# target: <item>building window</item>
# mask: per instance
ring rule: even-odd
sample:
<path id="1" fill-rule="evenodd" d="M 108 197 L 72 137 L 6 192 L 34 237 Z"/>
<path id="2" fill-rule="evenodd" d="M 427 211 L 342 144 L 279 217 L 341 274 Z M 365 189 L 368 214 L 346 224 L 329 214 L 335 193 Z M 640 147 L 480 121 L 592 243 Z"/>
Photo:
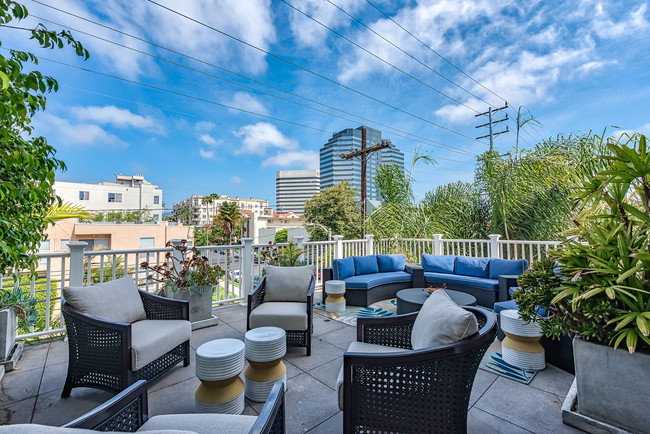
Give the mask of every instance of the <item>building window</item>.
<path id="1" fill-rule="evenodd" d="M 46 240 L 41 242 L 39 247 L 39 251 L 49 251 L 50 249 L 50 240 Z"/>
<path id="2" fill-rule="evenodd" d="M 110 250 L 110 238 L 96 238 L 94 239 L 81 239 L 79 240 L 87 243 L 88 244 L 85 248 L 86 251 L 109 250 Z"/>
<path id="3" fill-rule="evenodd" d="M 68 247 L 69 239 L 63 239 L 61 240 L 60 241 L 60 250 L 64 250 L 68 249 Z"/>
<path id="4" fill-rule="evenodd" d="M 121 203 L 122 201 L 122 194 L 120 193 L 108 193 L 108 202 L 111 203 Z"/>
<path id="5" fill-rule="evenodd" d="M 140 247 L 154 247 L 154 237 L 140 237 Z"/>
<path id="6" fill-rule="evenodd" d="M 89 191 L 79 191 L 79 200 L 89 200 Z"/>
<path id="7" fill-rule="evenodd" d="M 154 196 L 153 199 L 153 203 L 155 204 L 159 204 L 160 202 L 160 196 Z"/>

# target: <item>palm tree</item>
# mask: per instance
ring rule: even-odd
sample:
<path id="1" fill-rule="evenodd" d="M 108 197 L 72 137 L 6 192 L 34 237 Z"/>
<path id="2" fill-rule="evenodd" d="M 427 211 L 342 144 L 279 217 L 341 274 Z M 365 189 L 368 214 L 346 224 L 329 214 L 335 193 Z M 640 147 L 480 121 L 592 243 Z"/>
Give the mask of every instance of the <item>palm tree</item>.
<path id="1" fill-rule="evenodd" d="M 528 109 L 522 112 L 523 106 L 520 106 L 517 111 L 516 126 L 516 136 L 515 155 L 519 154 L 518 153 L 518 144 L 520 135 L 520 131 L 523 127 L 525 125 L 529 123 L 534 126 L 542 127 L 542 125 L 532 114 Z"/>
<path id="2" fill-rule="evenodd" d="M 182 222 L 186 224 L 188 223 L 192 216 L 192 212 L 191 209 L 187 208 L 182 208 L 177 214 L 177 218 Z"/>
<path id="3" fill-rule="evenodd" d="M 54 224 L 58 221 L 69 218 L 75 218 L 92 219 L 93 217 L 88 210 L 87 210 L 82 206 L 77 205 L 67 202 L 56 200 L 50 207 L 44 220 L 49 224 Z"/>
<path id="4" fill-rule="evenodd" d="M 232 244 L 232 234 L 242 222 L 242 217 L 241 212 L 238 206 L 235 202 L 225 202 L 220 205 L 219 212 L 216 217 L 215 215 L 214 222 L 221 226 L 228 237 L 228 241 L 229 245 Z"/>

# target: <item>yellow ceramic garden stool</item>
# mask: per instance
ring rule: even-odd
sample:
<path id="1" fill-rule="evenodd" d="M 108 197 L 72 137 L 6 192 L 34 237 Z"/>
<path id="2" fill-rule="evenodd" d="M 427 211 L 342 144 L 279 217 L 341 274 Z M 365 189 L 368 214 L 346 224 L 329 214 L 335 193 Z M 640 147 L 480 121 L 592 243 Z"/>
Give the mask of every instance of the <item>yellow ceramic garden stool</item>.
<path id="1" fill-rule="evenodd" d="M 327 312 L 335 313 L 344 312 L 346 308 L 346 301 L 344 296 L 346 291 L 345 282 L 340 280 L 330 280 L 325 282 L 325 292 L 327 295 L 325 302 L 325 308 Z"/>
<path id="2" fill-rule="evenodd" d="M 195 394 L 195 408 L 198 413 L 213 413 L 242 414 L 245 405 L 244 394 L 245 385 L 240 377 L 245 365 L 245 349 L 244 342 L 236 339 L 218 339 L 203 344 L 196 351 L 196 375 L 202 381 Z"/>
<path id="3" fill-rule="evenodd" d="M 525 324 L 523 320 L 521 319 L 517 310 L 506 310 L 501 312 L 501 328 L 506 336 L 502 343 L 502 356 L 504 361 L 511 365 L 522 369 L 531 370 L 541 370 L 545 368 L 545 352 L 543 346 L 539 343 L 542 333 L 538 324 L 534 323 Z"/>
<path id="4" fill-rule="evenodd" d="M 245 335 L 245 352 L 249 365 L 244 372 L 245 390 L 246 397 L 255 402 L 265 402 L 275 382 L 282 381 L 285 385 L 286 391 L 286 367 L 282 361 L 282 357 L 286 354 L 286 334 L 283 329 L 275 327 L 260 327 L 248 331 Z"/>

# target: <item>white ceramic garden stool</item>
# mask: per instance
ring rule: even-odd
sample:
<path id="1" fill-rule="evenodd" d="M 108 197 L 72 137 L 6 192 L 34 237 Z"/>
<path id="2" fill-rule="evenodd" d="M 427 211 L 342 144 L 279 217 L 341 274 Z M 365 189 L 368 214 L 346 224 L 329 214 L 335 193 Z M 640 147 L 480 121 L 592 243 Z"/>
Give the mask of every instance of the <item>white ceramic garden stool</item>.
<path id="1" fill-rule="evenodd" d="M 240 377 L 245 365 L 245 349 L 244 342 L 236 339 L 218 339 L 203 344 L 196 351 L 196 375 L 202 381 L 195 394 L 195 408 L 198 413 L 211 413 L 242 414 L 245 404 L 244 383 Z"/>
<path id="2" fill-rule="evenodd" d="M 282 361 L 282 357 L 286 354 L 286 333 L 283 329 L 275 327 L 260 327 L 248 331 L 245 335 L 245 352 L 249 365 L 244 372 L 245 392 L 246 397 L 255 402 L 265 402 L 274 384 L 278 381 L 282 381 L 286 387 L 286 367 Z"/>
<path id="3" fill-rule="evenodd" d="M 325 302 L 325 308 L 327 312 L 334 313 L 344 312 L 346 308 L 346 301 L 344 296 L 346 291 L 345 282 L 340 280 L 330 280 L 325 282 L 325 292 L 327 295 Z"/>
<path id="4" fill-rule="evenodd" d="M 504 361 L 511 365 L 522 369 L 531 370 L 541 370 L 545 368 L 545 352 L 543 346 L 538 342 L 543 334 L 538 324 L 534 323 L 525 324 L 519 315 L 518 310 L 506 310 L 501 312 L 501 328 L 506 336 L 502 343 L 502 356 Z"/>

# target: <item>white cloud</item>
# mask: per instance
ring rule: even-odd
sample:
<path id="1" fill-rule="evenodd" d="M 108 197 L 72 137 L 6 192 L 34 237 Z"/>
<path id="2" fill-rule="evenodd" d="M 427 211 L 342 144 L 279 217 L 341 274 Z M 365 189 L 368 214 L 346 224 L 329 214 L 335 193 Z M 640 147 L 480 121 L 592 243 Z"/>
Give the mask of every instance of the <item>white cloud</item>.
<path id="1" fill-rule="evenodd" d="M 200 121 L 195 124 L 195 129 L 200 132 L 208 132 L 213 130 L 216 126 L 217 125 L 212 122 L 208 121 Z"/>
<path id="2" fill-rule="evenodd" d="M 243 179 L 240 177 L 236 176 L 232 176 L 230 179 L 230 183 L 233 185 L 240 185 L 243 183 Z"/>
<path id="3" fill-rule="evenodd" d="M 216 146 L 220 143 L 218 141 L 208 134 L 204 134 L 200 135 L 199 140 L 203 143 L 210 146 Z"/>
<path id="4" fill-rule="evenodd" d="M 238 154 L 249 154 L 264 155 L 269 150 L 275 148 L 285 150 L 294 150 L 298 148 L 297 142 L 285 136 L 272 124 L 264 122 L 260 122 L 255 124 L 242 127 L 234 134 L 239 137 L 242 137 L 242 147 L 235 152 Z"/>
<path id="5" fill-rule="evenodd" d="M 637 33 L 648 28 L 650 23 L 646 20 L 646 16 L 647 4 L 640 5 L 636 10 L 631 11 L 627 17 L 617 22 L 615 22 L 605 10 L 602 4 L 598 3 L 595 8 L 594 31 L 597 35 L 603 38 L 609 38 L 613 39 Z"/>
<path id="6" fill-rule="evenodd" d="M 610 137 L 619 138 L 624 135 L 630 136 L 636 133 L 644 134 L 646 137 L 650 137 L 650 122 L 633 129 L 617 130 L 612 133 Z"/>
<path id="7" fill-rule="evenodd" d="M 290 18 L 290 23 L 292 32 L 297 42 L 301 45 L 311 47 L 316 47 L 320 50 L 327 46 L 322 42 L 330 35 L 330 31 L 297 11 L 291 9 Z M 322 0 L 299 0 L 291 2 L 295 7 L 303 11 L 317 20 L 331 28 L 349 27 L 350 19 L 332 5 Z M 353 15 L 364 2 L 361 0 L 337 0 L 336 4 Z"/>
<path id="8" fill-rule="evenodd" d="M 107 132 L 100 126 L 94 124 L 82 122 L 80 123 L 73 123 L 66 119 L 45 113 L 41 113 L 37 119 L 37 125 L 39 130 L 39 134 L 56 137 L 56 142 L 63 146 L 75 146 L 79 145 L 90 146 L 106 145 L 110 147 L 119 148 L 125 148 L 129 145 L 113 134 Z"/>
<path id="9" fill-rule="evenodd" d="M 234 107 L 245 110 L 257 113 L 264 114 L 268 114 L 269 112 L 265 105 L 252 95 L 248 93 L 242 92 L 236 92 L 228 104 Z"/>
<path id="10" fill-rule="evenodd" d="M 291 152 L 283 152 L 268 158 L 263 161 L 262 166 L 272 166 L 287 167 L 291 166 L 292 168 L 317 169 L 319 168 L 319 153 L 315 151 L 293 151 Z"/>
<path id="11" fill-rule="evenodd" d="M 206 150 L 202 148 L 199 149 L 199 154 L 202 158 L 207 159 L 214 159 L 215 157 L 215 151 L 213 150 Z"/>
<path id="12" fill-rule="evenodd" d="M 115 106 L 112 105 L 108 106 L 100 106 L 72 107 L 71 110 L 79 120 L 92 121 L 102 124 L 106 124 L 121 128 L 127 128 L 144 129 L 160 131 L 160 127 L 154 118 L 136 114 L 126 109 L 119 108 Z"/>

